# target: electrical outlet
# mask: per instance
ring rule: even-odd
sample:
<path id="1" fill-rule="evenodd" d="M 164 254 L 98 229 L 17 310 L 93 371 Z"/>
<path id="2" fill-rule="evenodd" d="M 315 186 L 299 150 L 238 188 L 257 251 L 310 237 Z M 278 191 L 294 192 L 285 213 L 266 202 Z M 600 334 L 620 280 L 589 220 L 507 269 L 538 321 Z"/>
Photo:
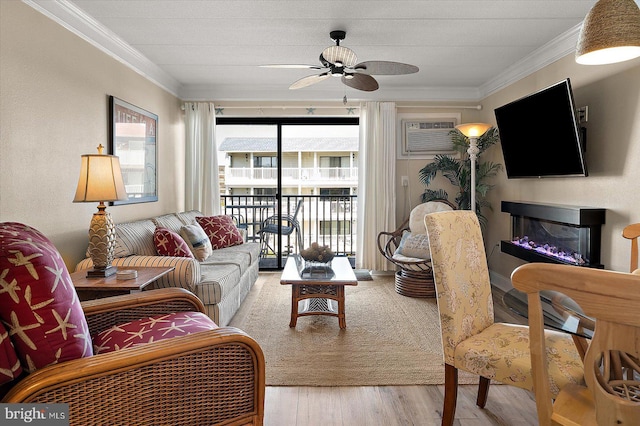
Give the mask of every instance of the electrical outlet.
<path id="1" fill-rule="evenodd" d="M 403 187 L 408 187 L 409 183 L 409 179 L 408 176 L 402 176 L 401 179 L 401 183 Z"/>

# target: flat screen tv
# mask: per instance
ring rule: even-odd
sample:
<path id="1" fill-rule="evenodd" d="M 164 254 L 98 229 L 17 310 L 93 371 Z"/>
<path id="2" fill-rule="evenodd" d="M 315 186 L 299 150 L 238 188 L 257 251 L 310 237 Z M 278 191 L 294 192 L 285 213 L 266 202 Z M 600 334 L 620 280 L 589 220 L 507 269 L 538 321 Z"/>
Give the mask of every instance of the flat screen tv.
<path id="1" fill-rule="evenodd" d="M 588 176 L 585 158 L 585 129 L 580 128 L 577 121 L 576 112 L 570 81 L 568 78 L 551 86 L 497 108 L 494 110 L 497 122 L 506 171 L 508 178 L 536 178 L 547 177 Z"/>

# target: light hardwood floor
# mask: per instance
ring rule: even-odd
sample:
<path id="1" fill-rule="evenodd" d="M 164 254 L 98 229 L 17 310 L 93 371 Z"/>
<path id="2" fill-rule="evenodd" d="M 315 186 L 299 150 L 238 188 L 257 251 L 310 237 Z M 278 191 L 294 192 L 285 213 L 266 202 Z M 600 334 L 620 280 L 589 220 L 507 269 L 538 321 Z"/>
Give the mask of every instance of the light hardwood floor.
<path id="1" fill-rule="evenodd" d="M 319 425 L 342 426 L 405 426 L 412 425 L 427 426 L 440 424 L 444 389 L 443 385 L 425 386 L 326 387 L 274 387 L 269 385 L 266 389 L 264 426 L 310 426 Z M 489 425 L 538 425 L 534 398 L 532 393 L 511 386 L 491 384 L 486 408 L 480 409 L 475 404 L 477 385 L 463 385 L 459 387 L 455 424 L 472 426 Z M 265 282 L 279 282 L 280 272 L 261 272 L 258 281 L 236 315 L 245 315 Z M 502 305 L 500 291 L 494 291 L 496 321 L 526 323 L 523 319 L 512 313 Z"/>

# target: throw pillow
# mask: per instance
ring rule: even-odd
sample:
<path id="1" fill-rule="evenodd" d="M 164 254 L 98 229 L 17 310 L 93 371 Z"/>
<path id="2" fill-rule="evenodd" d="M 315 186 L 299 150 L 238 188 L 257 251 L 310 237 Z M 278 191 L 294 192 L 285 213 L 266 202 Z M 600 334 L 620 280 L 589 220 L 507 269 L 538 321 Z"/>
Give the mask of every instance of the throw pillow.
<path id="1" fill-rule="evenodd" d="M 0 384 L 9 382 L 21 375 L 22 369 L 13 345 L 9 337 L 9 333 L 0 321 Z"/>
<path id="2" fill-rule="evenodd" d="M 13 222 L 0 223 L 0 278 L 4 292 L 0 292 L 0 317 L 8 331 L 24 370 L 30 372 L 51 364 L 93 355 L 90 336 L 86 320 L 74 287 L 63 259 L 53 244 L 40 232 L 26 225 Z"/>
<path id="3" fill-rule="evenodd" d="M 196 221 L 202 226 L 210 241 L 213 249 L 218 249 L 243 244 L 243 238 L 238 229 L 235 225 L 231 216 L 225 215 L 217 215 L 219 216 L 200 217 L 196 217 Z"/>
<path id="4" fill-rule="evenodd" d="M 188 257 L 193 258 L 193 256 L 188 245 L 180 235 L 166 228 L 157 228 L 154 232 L 154 242 L 158 255 L 163 256 Z"/>
<path id="5" fill-rule="evenodd" d="M 430 259 L 430 251 L 428 234 L 416 234 L 408 231 L 404 231 L 399 245 L 394 254 L 400 254 L 404 256 L 422 259 Z"/>
<path id="6" fill-rule="evenodd" d="M 184 239 L 193 255 L 197 260 L 202 261 L 209 257 L 212 253 L 212 247 L 209 239 L 200 225 L 196 223 L 183 226 L 180 231 L 180 235 Z"/>

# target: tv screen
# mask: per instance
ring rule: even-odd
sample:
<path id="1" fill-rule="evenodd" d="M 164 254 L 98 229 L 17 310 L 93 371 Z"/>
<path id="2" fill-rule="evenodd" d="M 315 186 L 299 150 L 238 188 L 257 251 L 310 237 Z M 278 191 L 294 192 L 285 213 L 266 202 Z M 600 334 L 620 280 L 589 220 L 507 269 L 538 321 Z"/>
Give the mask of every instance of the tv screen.
<path id="1" fill-rule="evenodd" d="M 582 132 L 578 125 L 570 81 L 568 78 L 549 87 L 502 106 L 494 110 L 497 122 L 506 171 L 508 178 L 529 178 L 569 176 L 587 176 Z"/>

